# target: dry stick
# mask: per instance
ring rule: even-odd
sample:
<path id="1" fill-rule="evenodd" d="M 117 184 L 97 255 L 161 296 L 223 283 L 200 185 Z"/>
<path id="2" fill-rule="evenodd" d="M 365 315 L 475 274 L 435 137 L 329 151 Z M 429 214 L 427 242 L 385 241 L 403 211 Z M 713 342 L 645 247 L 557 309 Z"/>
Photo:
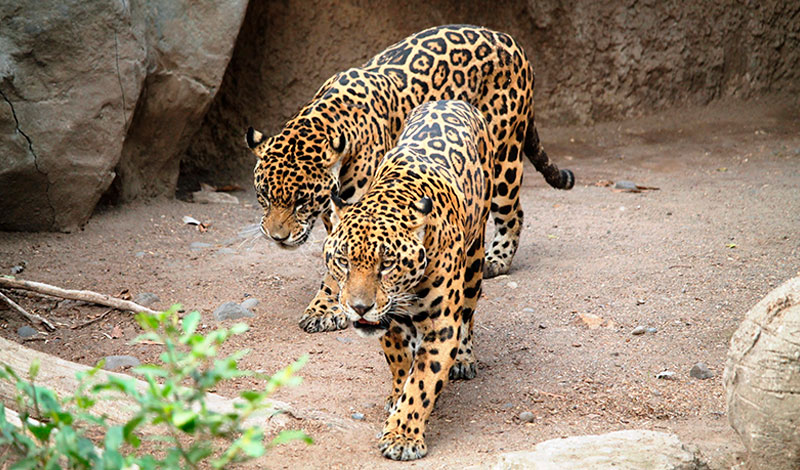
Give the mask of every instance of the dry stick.
<path id="1" fill-rule="evenodd" d="M 77 300 L 106 306 L 125 311 L 132 311 L 138 313 L 143 312 L 151 314 L 156 314 L 157 312 L 134 302 L 124 300 L 112 297 L 108 295 L 85 290 L 68 290 L 64 289 L 44 283 L 14 279 L 6 277 L 0 277 L 0 288 L 11 288 L 28 290 L 39 293 L 73 300 Z"/>
<path id="2" fill-rule="evenodd" d="M 75 329 L 77 329 L 82 328 L 89 325 L 97 322 L 105 318 L 112 310 L 111 309 L 107 310 L 107 311 L 95 318 L 78 325 L 73 326 L 70 328 Z"/>
<path id="3" fill-rule="evenodd" d="M 38 315 L 29 313 L 24 309 L 0 291 L 0 300 L 4 301 L 15 310 L 23 316 L 30 322 L 34 325 L 37 321 L 42 323 L 48 331 L 54 331 L 55 327 L 46 319 Z"/>

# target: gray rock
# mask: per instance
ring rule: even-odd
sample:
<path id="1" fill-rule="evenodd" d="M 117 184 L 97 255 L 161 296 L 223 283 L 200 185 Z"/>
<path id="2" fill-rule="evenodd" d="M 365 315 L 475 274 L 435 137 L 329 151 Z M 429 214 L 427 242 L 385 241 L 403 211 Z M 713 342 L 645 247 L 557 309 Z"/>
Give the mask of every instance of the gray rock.
<path id="1" fill-rule="evenodd" d="M 364 420 L 365 418 L 364 414 L 359 412 L 354 412 L 351 416 L 352 419 L 357 420 Z"/>
<path id="2" fill-rule="evenodd" d="M 344 337 L 338 336 L 340 337 L 336 337 L 336 340 L 342 343 L 348 344 L 352 342 L 352 339 L 350 338 Z"/>
<path id="3" fill-rule="evenodd" d="M 636 326 L 631 332 L 632 335 L 640 335 L 644 334 L 647 330 L 646 327 L 642 326 Z"/>
<path id="4" fill-rule="evenodd" d="M 146 253 L 143 251 L 137 251 L 134 256 L 137 258 L 142 258 L 144 257 Z"/>
<path id="5" fill-rule="evenodd" d="M 691 368 L 690 372 L 690 376 L 699 379 L 706 379 L 714 377 L 714 373 L 708 369 L 708 367 L 703 363 L 697 363 Z"/>
<path id="6" fill-rule="evenodd" d="M 37 330 L 27 325 L 18 328 L 17 333 L 20 337 L 25 338 L 29 338 L 38 335 L 39 333 Z"/>
<path id="7" fill-rule="evenodd" d="M 644 430 L 627 430 L 600 435 L 591 435 L 549 440 L 536 445 L 532 451 L 513 452 L 501 454 L 496 461 L 468 468 L 474 470 L 578 470 L 588 469 L 597 470 L 700 470 L 707 468 L 694 451 L 686 446 L 673 434 Z"/>
<path id="8" fill-rule="evenodd" d="M 502 405 L 503 410 L 504 409 L 509 409 L 513 408 L 514 404 L 509 402 Z"/>
<path id="9" fill-rule="evenodd" d="M 523 312 L 528 313 L 536 313 L 536 311 L 534 308 L 528 307 L 526 307 L 522 309 Z"/>
<path id="10" fill-rule="evenodd" d="M 134 302 L 135 302 L 143 306 L 148 307 L 158 302 L 161 300 L 158 295 L 152 293 L 146 292 L 142 292 L 137 294 L 134 298 Z"/>
<path id="11" fill-rule="evenodd" d="M 615 183 L 614 189 L 629 190 L 638 190 L 637 186 L 634 182 L 626 180 L 620 180 Z"/>
<path id="12" fill-rule="evenodd" d="M 530 423 L 534 421 L 535 417 L 533 413 L 529 411 L 524 411 L 519 414 L 519 420 L 524 423 Z"/>
<path id="13" fill-rule="evenodd" d="M 134 367 L 139 366 L 141 362 L 135 357 L 128 355 L 114 355 L 106 357 L 103 367 L 104 370 L 114 370 L 129 367 Z"/>
<path id="14" fill-rule="evenodd" d="M 212 245 L 208 243 L 202 242 L 192 242 L 189 247 L 191 251 L 199 251 L 208 248 L 210 248 Z"/>
<path id="15" fill-rule="evenodd" d="M 251 309 L 259 304 L 259 300 L 255 298 L 249 298 L 245 300 L 240 304 L 243 308 L 247 309 Z"/>
<path id="16" fill-rule="evenodd" d="M 14 274 L 19 274 L 23 272 L 25 270 L 25 266 L 20 264 L 21 265 L 16 265 L 11 268 L 11 273 Z"/>
<path id="17" fill-rule="evenodd" d="M 658 332 L 658 329 L 654 327 L 648 327 L 647 329 L 646 327 L 646 332 L 650 334 L 654 334 Z"/>
<path id="18" fill-rule="evenodd" d="M 229 320 L 233 320 L 247 317 L 250 318 L 255 316 L 251 311 L 234 302 L 225 302 L 218 307 L 213 313 L 214 318 L 218 321 Z"/>

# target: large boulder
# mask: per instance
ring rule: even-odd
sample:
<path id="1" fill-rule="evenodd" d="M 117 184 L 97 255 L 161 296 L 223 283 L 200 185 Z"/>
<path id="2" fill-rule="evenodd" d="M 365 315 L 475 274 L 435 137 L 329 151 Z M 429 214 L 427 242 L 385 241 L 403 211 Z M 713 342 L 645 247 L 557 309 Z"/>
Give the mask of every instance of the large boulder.
<path id="1" fill-rule="evenodd" d="M 644 430 L 627 430 L 598 435 L 577 436 L 564 439 L 554 439 L 537 444 L 533 450 L 505 453 L 500 455 L 495 462 L 473 468 L 473 470 L 609 470 L 702 470 L 708 467 L 699 459 L 694 450 L 688 448 L 673 434 Z"/>
<path id="2" fill-rule="evenodd" d="M 87 0 L 27 0 L 0 3 L 0 128 L 0 230 L 72 230 L 86 222 L 99 199 L 118 175 L 118 192 L 122 199 L 131 199 L 139 195 L 173 194 L 180 158 L 198 126 L 222 78 L 246 10 L 247 0 L 224 2 L 191 2 L 187 0 L 158 0 L 142 2 Z"/>
<path id="3" fill-rule="evenodd" d="M 144 43 L 133 28 L 131 14 L 124 2 L 43 0 L 0 3 L 0 99 L 0 230 L 69 230 L 86 221 L 99 198 L 112 181 L 129 122 L 146 73 Z"/>
<path id="4" fill-rule="evenodd" d="M 800 468 L 800 276 L 788 281 L 768 294 L 747 313 L 742 323 L 732 338 L 724 378 L 730 423 L 740 436 L 748 453 L 748 465 L 750 469 L 793 470 Z"/>

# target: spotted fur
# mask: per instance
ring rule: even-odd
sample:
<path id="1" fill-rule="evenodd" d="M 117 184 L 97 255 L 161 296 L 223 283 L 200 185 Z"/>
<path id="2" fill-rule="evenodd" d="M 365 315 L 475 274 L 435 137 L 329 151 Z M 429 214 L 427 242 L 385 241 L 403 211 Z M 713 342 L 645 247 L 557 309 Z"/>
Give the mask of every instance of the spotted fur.
<path id="1" fill-rule="evenodd" d="M 382 335 L 380 340 L 393 378 L 387 405 L 389 413 L 379 445 L 384 456 L 397 460 L 410 460 L 423 457 L 427 451 L 424 435 L 427 420 L 437 399 L 448 379 L 473 378 L 476 371 L 472 345 L 473 312 L 481 292 L 484 257 L 484 233 L 491 206 L 493 145 L 485 120 L 477 109 L 464 101 L 434 101 L 412 110 L 396 148 L 387 153 L 380 165 L 371 188 L 361 200 L 351 205 L 334 196 L 336 211 L 341 220 L 325 243 L 324 252 L 328 268 L 339 288 L 339 305 L 362 336 Z"/>
<path id="2" fill-rule="evenodd" d="M 456 99 L 468 102 L 478 108 L 485 118 L 496 145 L 493 173 L 494 182 L 491 210 L 495 224 L 495 233 L 486 257 L 486 278 L 507 272 L 518 247 L 523 218 L 519 197 L 523 174 L 522 157 L 523 152 L 554 188 L 569 189 L 575 184 L 572 171 L 557 169 L 542 148 L 534 122 L 534 75 L 531 65 L 519 44 L 509 35 L 474 26 L 448 25 L 421 31 L 391 46 L 360 67 L 347 70 L 333 76 L 321 87 L 312 100 L 287 122 L 280 133 L 269 138 L 250 128 L 246 137 L 248 145 L 259 158 L 255 171 L 255 189 L 264 211 L 261 225 L 264 233 L 287 249 L 305 243 L 316 218 L 321 216 L 330 234 L 328 194 L 337 187 L 342 199 L 349 202 L 357 200 L 366 192 L 383 157 L 396 143 L 408 113 L 418 105 L 432 100 Z M 346 317 L 335 302 L 336 285 L 328 274 L 319 291 L 305 311 L 299 326 L 312 333 L 347 327 Z"/>

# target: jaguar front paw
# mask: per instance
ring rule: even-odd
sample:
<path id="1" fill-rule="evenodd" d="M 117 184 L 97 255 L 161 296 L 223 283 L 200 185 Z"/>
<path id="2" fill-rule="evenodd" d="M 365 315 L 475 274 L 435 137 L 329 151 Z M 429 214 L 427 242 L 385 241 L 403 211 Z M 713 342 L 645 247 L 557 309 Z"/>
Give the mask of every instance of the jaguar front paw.
<path id="1" fill-rule="evenodd" d="M 337 305 L 324 310 L 318 308 L 312 307 L 307 308 L 300 320 L 299 325 L 301 329 L 308 333 L 313 333 L 329 331 L 334 331 L 344 329 L 348 327 L 349 322 L 341 307 Z"/>
<path id="2" fill-rule="evenodd" d="M 396 430 L 394 431 L 385 432 L 379 442 L 379 447 L 384 457 L 394 460 L 404 461 L 420 459 L 427 454 L 427 447 L 422 437 L 412 437 L 402 434 Z"/>
<path id="3" fill-rule="evenodd" d="M 477 373 L 477 369 L 476 365 L 474 361 L 470 362 L 458 362 L 454 363 L 449 372 L 449 380 L 460 380 L 458 379 L 468 380 L 473 379 Z"/>

